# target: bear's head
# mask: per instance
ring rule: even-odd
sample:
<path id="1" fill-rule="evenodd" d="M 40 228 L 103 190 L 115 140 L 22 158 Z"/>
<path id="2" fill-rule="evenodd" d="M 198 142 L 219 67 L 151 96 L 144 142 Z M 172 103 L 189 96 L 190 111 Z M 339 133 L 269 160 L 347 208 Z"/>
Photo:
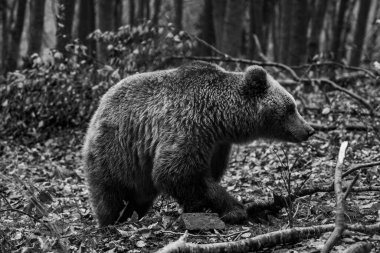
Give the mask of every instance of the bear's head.
<path id="1" fill-rule="evenodd" d="M 263 138 L 274 139 L 293 142 L 299 142 L 307 140 L 315 131 L 304 119 L 299 113 L 296 107 L 296 103 L 292 95 L 288 92 L 269 74 L 261 67 L 257 66 L 251 66 L 246 69 L 240 84 L 240 93 L 243 97 L 245 103 L 242 107 L 245 112 L 249 111 L 250 115 L 246 126 L 254 131 L 249 133 L 250 137 L 257 138 Z"/>

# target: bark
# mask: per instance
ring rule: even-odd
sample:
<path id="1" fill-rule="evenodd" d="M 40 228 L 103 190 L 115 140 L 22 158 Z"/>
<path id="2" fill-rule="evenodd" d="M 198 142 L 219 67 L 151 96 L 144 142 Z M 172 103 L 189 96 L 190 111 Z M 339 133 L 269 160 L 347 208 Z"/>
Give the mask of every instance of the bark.
<path id="1" fill-rule="evenodd" d="M 226 10 L 226 6 L 227 0 L 212 0 L 212 4 L 213 8 L 212 7 L 213 18 L 214 30 L 215 32 L 216 46 L 218 49 L 222 49 L 223 34 L 224 26 L 224 19 Z"/>
<path id="2" fill-rule="evenodd" d="M 174 0 L 174 10 L 175 8 L 174 23 L 175 27 L 179 30 L 182 30 L 182 26 L 183 8 L 183 0 Z"/>
<path id="3" fill-rule="evenodd" d="M 159 23 L 159 19 L 161 4 L 161 0 L 154 0 L 154 8 L 153 12 L 154 10 L 152 21 L 154 25 L 158 25 Z"/>
<path id="4" fill-rule="evenodd" d="M 19 57 L 20 49 L 21 38 L 24 26 L 25 15 L 26 5 L 27 1 L 21 0 L 19 0 L 18 2 L 15 25 L 12 30 L 10 48 L 7 62 L 5 67 L 7 72 L 8 71 L 12 71 L 16 69 L 17 67 L 17 62 Z"/>
<path id="5" fill-rule="evenodd" d="M 242 23 L 244 14 L 245 6 L 245 1 L 235 0 L 227 0 L 226 7 L 226 11 L 224 21 L 224 25 L 222 41 L 222 46 L 221 51 L 229 55 L 234 57 L 239 55 L 240 48 L 242 39 L 242 30 L 243 26 Z"/>
<path id="6" fill-rule="evenodd" d="M 137 18 L 138 22 L 141 22 L 145 20 L 144 9 L 146 8 L 144 8 L 146 4 L 145 5 L 146 0 L 138 0 L 137 3 Z"/>
<path id="7" fill-rule="evenodd" d="M 255 39 L 253 35 L 256 35 L 261 45 L 263 44 L 261 42 L 263 38 L 263 15 L 262 17 L 263 11 L 263 0 L 250 0 L 249 5 L 249 12 L 250 16 L 249 25 L 249 37 L 248 41 L 249 45 L 249 58 L 254 59 L 258 59 L 258 57 Z"/>
<path id="8" fill-rule="evenodd" d="M 86 39 L 88 35 L 95 30 L 95 17 L 94 0 L 80 0 L 79 13 L 79 14 L 78 37 L 80 41 L 86 45 L 88 49 L 88 51 L 90 55 L 94 55 L 96 50 L 95 46 L 95 42 L 92 40 Z"/>
<path id="9" fill-rule="evenodd" d="M 57 49 L 61 52 L 65 52 L 65 46 L 71 41 L 72 35 L 72 27 L 74 14 L 75 4 L 75 0 L 60 0 L 59 3 L 59 17 L 57 31 Z"/>
<path id="10" fill-rule="evenodd" d="M 35 0 L 30 2 L 30 21 L 29 36 L 28 55 L 30 55 L 34 53 L 40 53 L 42 42 L 43 31 L 44 25 L 45 3 L 45 0 Z"/>
<path id="11" fill-rule="evenodd" d="M 144 9 L 145 13 L 145 18 L 146 20 L 150 20 L 151 13 L 150 10 L 150 0 L 146 0 L 145 3 Z"/>
<path id="12" fill-rule="evenodd" d="M 115 0 L 114 13 L 114 29 L 116 30 L 121 26 L 123 25 L 122 19 L 123 1 L 119 0 Z"/>
<path id="13" fill-rule="evenodd" d="M 289 49 L 289 65 L 298 65 L 306 62 L 307 50 L 307 32 L 309 20 L 308 7 L 308 2 L 304 0 L 294 0 L 293 8 L 293 12 L 292 16 L 293 16 L 292 26 L 290 30 L 291 35 Z"/>
<path id="14" fill-rule="evenodd" d="M 102 32 L 109 31 L 113 30 L 115 22 L 114 18 L 113 11 L 115 7 L 115 3 L 114 1 L 104 0 L 96 0 L 96 19 L 95 17 L 96 28 L 101 30 Z M 102 61 L 100 62 L 105 62 L 108 54 L 105 43 L 97 42 L 97 54 L 98 60 Z"/>
<path id="15" fill-rule="evenodd" d="M 7 50 L 8 40 L 8 34 L 6 8 L 6 0 L 0 0 L 0 18 L 1 24 L 0 22 L 1 34 L 0 45 L 2 45 L 0 51 L 0 74 L 1 74 L 5 71 L 5 67 L 6 63 L 5 60 L 7 57 L 8 48 Z"/>
<path id="16" fill-rule="evenodd" d="M 369 8 L 371 4 L 371 0 L 361 0 L 360 3 L 358 17 L 355 30 L 354 41 L 354 47 L 351 53 L 350 62 L 349 60 L 350 65 L 354 66 L 358 66 L 360 63 L 361 56 L 366 32 L 367 21 L 368 21 Z"/>
<path id="17" fill-rule="evenodd" d="M 280 5 L 281 11 L 280 9 L 281 17 L 281 26 L 280 41 L 281 45 L 280 58 L 280 62 L 287 64 L 288 62 L 289 54 L 290 34 L 289 30 L 290 31 L 292 24 L 292 16 L 293 0 L 280 0 Z"/>
<path id="18" fill-rule="evenodd" d="M 316 4 L 316 7 L 313 14 L 311 22 L 311 32 L 308 44 L 308 55 L 309 59 L 312 59 L 315 55 L 319 53 L 320 49 L 319 45 L 320 41 L 320 37 L 323 27 L 324 20 L 327 9 L 328 4 L 328 0 L 318 0 Z"/>
<path id="19" fill-rule="evenodd" d="M 197 25 L 200 31 L 199 35 L 198 35 L 200 39 L 204 40 L 206 42 L 210 45 L 214 45 L 215 43 L 215 37 L 213 20 L 212 11 L 213 6 L 212 4 L 212 0 L 205 0 L 204 6 Z M 202 44 L 200 44 L 197 49 L 197 54 L 203 56 L 211 55 L 213 53 L 212 52 L 211 48 L 206 46 Z"/>
<path id="20" fill-rule="evenodd" d="M 134 26 L 135 24 L 135 0 L 129 0 L 129 22 L 130 26 Z"/>
<path id="21" fill-rule="evenodd" d="M 343 30 L 344 20 L 346 10 L 348 5 L 346 4 L 350 1 L 346 0 L 340 0 L 339 5 L 338 17 L 336 23 L 333 35 L 333 42 L 331 51 L 332 51 L 334 55 L 334 59 L 337 60 L 341 57 L 339 54 L 339 48 L 341 45 L 341 38 Z"/>

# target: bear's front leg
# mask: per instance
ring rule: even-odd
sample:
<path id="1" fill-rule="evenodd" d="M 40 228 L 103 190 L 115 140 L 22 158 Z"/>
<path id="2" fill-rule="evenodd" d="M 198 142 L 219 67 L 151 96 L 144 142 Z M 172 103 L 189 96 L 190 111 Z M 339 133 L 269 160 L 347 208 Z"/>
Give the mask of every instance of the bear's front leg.
<path id="1" fill-rule="evenodd" d="M 211 171 L 207 163 L 207 159 L 197 152 L 182 151 L 177 149 L 173 145 L 168 149 L 161 149 L 157 155 L 154 162 L 153 176 L 153 180 L 157 189 L 166 193 L 175 198 L 184 208 L 186 212 L 201 212 L 204 208 L 209 208 L 213 211 L 218 213 L 225 222 L 232 223 L 241 223 L 247 219 L 247 215 L 243 205 L 234 198 L 222 187 L 218 184 L 212 176 Z"/>

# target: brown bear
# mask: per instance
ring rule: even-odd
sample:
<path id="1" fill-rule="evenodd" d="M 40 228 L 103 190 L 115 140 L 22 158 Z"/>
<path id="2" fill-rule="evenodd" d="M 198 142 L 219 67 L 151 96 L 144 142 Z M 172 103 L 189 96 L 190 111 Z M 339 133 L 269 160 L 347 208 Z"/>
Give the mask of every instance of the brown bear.
<path id="1" fill-rule="evenodd" d="M 236 223 L 246 220 L 246 213 L 242 204 L 229 194 L 219 183 L 227 167 L 231 145 L 250 142 L 258 138 L 266 138 L 294 142 L 304 141 L 315 131 L 299 114 L 293 97 L 261 67 L 257 66 L 248 67 L 245 72 L 229 72 L 216 65 L 204 62 L 194 62 L 175 69 L 133 75 L 124 79 L 114 86 L 102 97 L 99 107 L 92 118 L 86 135 L 83 149 L 84 167 L 87 174 L 90 196 L 99 225 L 103 226 L 126 220 L 135 210 L 140 217 L 146 213 L 159 193 L 165 193 L 175 198 L 184 208 L 185 212 L 195 212 L 208 208 L 219 214 L 225 222 Z"/>

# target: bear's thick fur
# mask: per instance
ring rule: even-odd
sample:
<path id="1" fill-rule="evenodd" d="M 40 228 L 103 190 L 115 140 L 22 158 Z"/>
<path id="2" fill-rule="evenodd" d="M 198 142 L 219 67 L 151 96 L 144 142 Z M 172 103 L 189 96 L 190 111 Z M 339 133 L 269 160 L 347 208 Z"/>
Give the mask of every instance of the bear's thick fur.
<path id="1" fill-rule="evenodd" d="M 242 204 L 226 192 L 219 183 L 227 167 L 230 149 L 232 144 L 246 143 L 258 138 L 267 138 L 295 142 L 306 140 L 314 131 L 298 113 L 293 97 L 261 67 L 251 66 L 244 72 L 229 72 L 216 65 L 203 62 L 194 62 L 175 69 L 133 75 L 121 81 L 110 89 L 103 97 L 89 125 L 83 149 L 84 165 L 87 174 L 90 196 L 95 214 L 100 226 L 124 221 L 135 211 L 141 216 L 146 213 L 159 193 L 166 193 L 175 198 L 184 208 L 185 212 L 193 212 L 208 208 L 220 214 L 226 222 L 237 223 L 246 219 L 246 213 Z"/>

